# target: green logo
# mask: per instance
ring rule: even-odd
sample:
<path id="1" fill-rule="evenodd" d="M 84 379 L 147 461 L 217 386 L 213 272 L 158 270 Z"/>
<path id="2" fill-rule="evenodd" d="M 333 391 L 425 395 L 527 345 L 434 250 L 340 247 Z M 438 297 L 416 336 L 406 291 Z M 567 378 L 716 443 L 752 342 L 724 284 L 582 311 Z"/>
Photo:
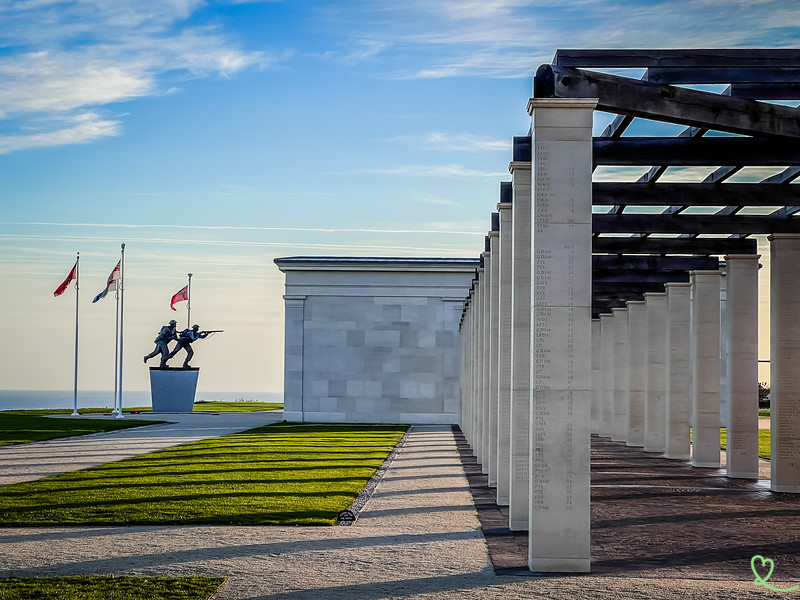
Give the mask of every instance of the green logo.
<path id="1" fill-rule="evenodd" d="M 796 586 L 789 588 L 776 588 L 767 583 L 773 572 L 774 568 L 774 561 L 769 558 L 765 558 L 760 555 L 754 555 L 751 560 L 751 569 L 755 577 L 754 584 L 757 586 L 762 586 L 773 591 L 780 592 L 790 592 L 799 589 L 800 586 Z M 768 571 L 764 577 L 761 576 L 758 570 L 759 568 L 763 569 L 768 568 Z M 761 564 L 760 567 L 755 566 L 758 560 Z"/>

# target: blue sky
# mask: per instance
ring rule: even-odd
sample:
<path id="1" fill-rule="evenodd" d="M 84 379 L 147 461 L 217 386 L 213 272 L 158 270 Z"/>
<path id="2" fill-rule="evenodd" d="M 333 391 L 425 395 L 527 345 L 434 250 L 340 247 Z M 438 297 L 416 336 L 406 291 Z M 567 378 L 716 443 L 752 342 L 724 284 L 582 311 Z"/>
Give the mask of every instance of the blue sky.
<path id="1" fill-rule="evenodd" d="M 535 69 L 561 47 L 796 47 L 800 33 L 800 4 L 773 0 L 600 1 L 496 0 L 403 1 L 0 0 L 0 272 L 4 293 L 0 295 L 0 389 L 71 389 L 74 289 L 54 300 L 52 293 L 81 251 L 81 388 L 108 389 L 113 385 L 113 298 L 91 304 L 118 258 L 120 242 L 127 243 L 125 387 L 147 390 L 147 372 L 141 362 L 160 324 L 173 317 L 168 300 L 193 272 L 193 319 L 204 328 L 225 329 L 225 334 L 197 344 L 196 364 L 202 366 L 201 389 L 276 392 L 282 387 L 282 277 L 271 261 L 276 256 L 319 254 L 437 256 L 473 256 L 478 253 L 508 167 L 511 137 L 524 134 L 530 125 L 525 110 Z"/>

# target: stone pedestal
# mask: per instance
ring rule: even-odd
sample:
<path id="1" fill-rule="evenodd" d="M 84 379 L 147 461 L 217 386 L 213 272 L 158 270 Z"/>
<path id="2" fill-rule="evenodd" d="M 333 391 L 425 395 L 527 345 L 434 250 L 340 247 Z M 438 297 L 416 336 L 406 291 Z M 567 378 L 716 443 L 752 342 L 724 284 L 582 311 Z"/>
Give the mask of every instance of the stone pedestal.
<path id="1" fill-rule="evenodd" d="M 198 366 L 185 369 L 179 368 L 169 368 L 163 369 L 156 367 L 150 367 L 151 398 L 153 413 L 192 413 L 199 372 Z"/>
<path id="2" fill-rule="evenodd" d="M 626 446 L 640 447 L 644 445 L 644 406 L 647 387 L 648 367 L 648 328 L 645 301 L 627 301 L 628 311 L 628 337 L 630 345 L 629 398 Z"/>
<path id="3" fill-rule="evenodd" d="M 612 394 L 613 400 L 613 411 L 612 440 L 619 441 L 628 441 L 628 430 L 630 391 L 630 351 L 632 346 L 629 336 L 629 312 L 627 308 L 613 308 L 612 311 L 614 328 L 612 357 L 614 374 Z"/>
<path id="4" fill-rule="evenodd" d="M 646 309 L 646 318 L 648 330 L 647 375 L 647 383 L 645 401 L 645 425 L 644 448 L 646 452 L 665 453 L 666 417 L 666 308 L 666 293 L 645 293 Z"/>
<path id="5" fill-rule="evenodd" d="M 797 374 L 800 363 L 800 298 L 797 273 L 800 268 L 800 235 L 790 234 L 769 236 L 770 244 L 770 274 L 771 310 L 770 317 L 771 337 L 770 391 L 771 428 L 771 490 L 778 492 L 800 493 L 800 387 Z"/>
<path id="6" fill-rule="evenodd" d="M 510 456 L 511 438 L 511 360 L 512 294 L 512 270 L 513 266 L 512 243 L 512 202 L 503 202 L 501 197 L 501 201 L 498 205 L 500 232 L 498 245 L 499 259 L 499 275 L 498 374 L 498 395 L 497 462 L 498 466 L 497 481 L 497 504 L 501 506 L 509 506 L 511 460 Z"/>
<path id="7" fill-rule="evenodd" d="M 532 356 L 531 503 L 528 564 L 532 571 L 561 572 L 588 572 L 590 568 L 590 471 L 591 335 L 591 226 L 592 117 L 596 101 L 588 99 L 534 99 L 528 103 L 531 116 L 534 172 L 532 218 Z"/>
<path id="8" fill-rule="evenodd" d="M 690 299 L 691 283 L 666 283 L 665 287 L 667 296 L 666 383 L 666 458 L 681 460 L 690 460 L 690 453 L 691 368 L 690 353 Z"/>
<path id="9" fill-rule="evenodd" d="M 760 255 L 729 255 L 725 257 L 726 263 L 726 309 L 721 313 L 724 320 L 722 329 L 724 346 L 728 348 L 726 370 L 729 375 L 729 402 L 722 410 L 727 413 L 726 450 L 727 454 L 726 473 L 728 477 L 758 479 L 758 415 L 757 411 L 758 385 L 758 272 Z"/>
<path id="10" fill-rule="evenodd" d="M 698 467 L 720 467 L 720 412 L 719 393 L 720 379 L 719 375 L 720 337 L 720 271 L 699 271 L 691 272 L 692 286 L 691 317 L 692 371 L 692 418 L 693 424 L 692 447 L 692 465 Z"/>
<path id="11" fill-rule="evenodd" d="M 512 177 L 513 204 L 512 217 L 512 276 L 511 383 L 511 457 L 509 491 L 509 528 L 514 531 L 527 531 L 529 522 L 530 381 L 531 359 L 530 349 L 531 315 L 530 307 L 531 287 L 531 164 L 529 160 L 514 160 L 509 167 Z M 530 140 L 515 138 L 514 156 L 518 158 L 517 146 L 530 145 Z"/>
<path id="12" fill-rule="evenodd" d="M 600 365 L 602 381 L 602 391 L 600 417 L 601 417 L 599 435 L 608 438 L 612 437 L 613 424 L 615 364 L 614 357 L 614 320 L 612 314 L 600 314 L 601 350 Z"/>

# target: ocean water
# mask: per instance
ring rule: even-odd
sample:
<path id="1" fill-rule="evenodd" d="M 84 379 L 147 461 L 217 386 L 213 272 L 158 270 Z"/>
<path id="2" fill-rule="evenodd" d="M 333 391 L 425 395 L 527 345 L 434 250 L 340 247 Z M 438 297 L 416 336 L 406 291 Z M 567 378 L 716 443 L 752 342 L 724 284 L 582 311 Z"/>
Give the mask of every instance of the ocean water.
<path id="1" fill-rule="evenodd" d="M 38 390 L 0 390 L 0 410 L 73 408 L 73 390 L 54 391 Z M 235 401 L 240 399 L 267 402 L 283 402 L 283 394 L 279 392 L 275 393 L 233 392 L 209 392 L 197 391 L 195 400 L 218 401 Z M 84 391 L 78 390 L 78 408 L 114 408 L 114 396 L 113 391 Z M 151 407 L 150 391 L 123 391 L 123 410 L 128 407 Z"/>

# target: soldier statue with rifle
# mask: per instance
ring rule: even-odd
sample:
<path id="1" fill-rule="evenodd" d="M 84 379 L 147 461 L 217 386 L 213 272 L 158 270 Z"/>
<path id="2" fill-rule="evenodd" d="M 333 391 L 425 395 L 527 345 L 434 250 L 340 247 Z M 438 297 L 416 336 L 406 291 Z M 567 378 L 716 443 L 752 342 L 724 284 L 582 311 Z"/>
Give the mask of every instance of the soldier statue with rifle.
<path id="1" fill-rule="evenodd" d="M 174 357 L 181 349 L 185 349 L 187 354 L 183 364 L 183 368 L 190 368 L 189 362 L 192 358 L 194 354 L 192 347 L 192 343 L 199 339 L 203 339 L 215 333 L 224 331 L 222 330 L 213 330 L 203 331 L 199 330 L 199 325 L 195 324 L 191 329 L 186 329 L 181 332 L 176 345 L 166 358 L 168 360 Z"/>

